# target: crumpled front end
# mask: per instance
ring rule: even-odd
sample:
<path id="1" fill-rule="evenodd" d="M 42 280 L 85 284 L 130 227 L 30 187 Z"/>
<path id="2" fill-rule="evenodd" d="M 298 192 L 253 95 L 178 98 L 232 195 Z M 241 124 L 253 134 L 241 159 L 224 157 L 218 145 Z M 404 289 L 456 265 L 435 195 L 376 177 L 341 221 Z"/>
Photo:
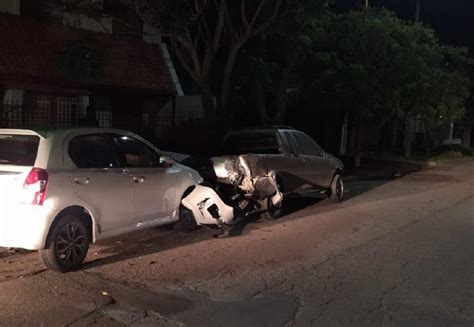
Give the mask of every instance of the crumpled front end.
<path id="1" fill-rule="evenodd" d="M 212 158 L 213 168 L 215 175 L 214 181 L 208 181 L 213 185 L 212 187 L 201 185 L 196 186 L 194 190 L 182 200 L 182 204 L 188 209 L 192 211 L 198 225 L 210 225 L 227 226 L 235 224 L 235 222 L 246 216 L 262 211 L 261 207 L 261 202 L 270 199 L 274 207 L 277 206 L 283 201 L 283 195 L 278 186 L 276 177 L 274 173 L 267 170 L 264 160 L 257 156 L 248 154 L 246 155 Z"/>
<path id="2" fill-rule="evenodd" d="M 271 198 L 275 206 L 283 200 L 283 194 L 280 192 L 274 172 L 269 172 L 262 157 L 254 155 L 247 154 L 245 155 L 213 158 L 214 168 L 218 182 L 232 185 L 240 189 L 248 197 L 258 201 Z"/>

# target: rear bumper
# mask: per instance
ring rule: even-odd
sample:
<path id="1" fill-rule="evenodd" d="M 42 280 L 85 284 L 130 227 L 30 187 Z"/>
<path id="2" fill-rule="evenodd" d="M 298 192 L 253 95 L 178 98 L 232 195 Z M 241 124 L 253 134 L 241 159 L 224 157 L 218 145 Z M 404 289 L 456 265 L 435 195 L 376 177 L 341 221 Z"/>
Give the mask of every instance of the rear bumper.
<path id="1" fill-rule="evenodd" d="M 59 212 L 50 208 L 40 206 L 36 206 L 24 204 L 17 204 L 6 208 L 0 208 L 0 247 L 4 247 L 21 248 L 29 250 L 37 250 L 44 249 L 49 229 L 54 219 Z"/>

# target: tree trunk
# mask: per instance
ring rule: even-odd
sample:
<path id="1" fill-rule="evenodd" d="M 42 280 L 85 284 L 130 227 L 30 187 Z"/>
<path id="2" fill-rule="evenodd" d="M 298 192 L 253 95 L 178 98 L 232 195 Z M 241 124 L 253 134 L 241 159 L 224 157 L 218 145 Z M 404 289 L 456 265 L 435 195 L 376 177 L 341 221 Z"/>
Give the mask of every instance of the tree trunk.
<path id="1" fill-rule="evenodd" d="M 265 94 L 263 91 L 262 81 L 257 81 L 256 84 L 256 92 L 255 96 L 256 100 L 256 104 L 260 119 L 262 125 L 265 126 L 269 125 L 270 121 L 270 119 L 267 112 Z"/>
<path id="2" fill-rule="evenodd" d="M 220 97 L 218 109 L 218 114 L 221 119 L 226 120 L 232 119 L 229 116 L 230 112 L 228 107 L 228 103 L 231 85 L 232 79 L 232 74 L 235 63 L 238 53 L 240 49 L 240 46 L 234 46 L 230 48 L 224 72 Z"/>
<path id="3" fill-rule="evenodd" d="M 216 109 L 214 103 L 214 97 L 210 95 L 204 95 L 204 93 L 201 97 L 201 101 L 203 109 L 204 115 L 209 121 L 213 121 L 216 120 Z"/>
<path id="4" fill-rule="evenodd" d="M 256 98 L 257 108 L 259 113 L 260 119 L 262 125 L 265 126 L 269 125 L 270 121 L 270 120 L 267 113 L 265 95 L 261 94 L 260 94 L 256 96 Z"/>
<path id="5" fill-rule="evenodd" d="M 411 116 L 407 116 L 405 120 L 404 145 L 405 155 L 406 159 L 407 158 L 411 157 L 411 151 L 413 126 Z"/>
<path id="6" fill-rule="evenodd" d="M 391 152 L 395 152 L 397 147 L 398 133 L 397 129 L 398 127 L 398 120 L 394 119 L 392 122 L 392 126 L 391 145 Z"/>
<path id="7" fill-rule="evenodd" d="M 208 82 L 204 82 L 199 85 L 199 86 L 201 93 L 201 101 L 204 114 L 204 115 L 208 121 L 213 122 L 216 120 L 216 109 L 214 101 L 214 97 L 212 93 Z"/>
<path id="8" fill-rule="evenodd" d="M 471 123 L 472 124 L 467 124 L 464 126 L 463 141 L 463 148 L 468 149 L 472 147 L 471 141 L 473 128 L 473 124 Z"/>
<path id="9" fill-rule="evenodd" d="M 379 136 L 376 153 L 377 158 L 381 158 L 386 149 L 386 146 L 389 132 L 390 126 L 388 122 L 384 122 L 381 126 Z"/>
<path id="10" fill-rule="evenodd" d="M 357 116 L 355 123 L 355 140 L 353 152 L 354 158 L 354 166 L 355 168 L 359 168 L 361 164 L 361 131 L 360 116 Z"/>
<path id="11" fill-rule="evenodd" d="M 349 117 L 347 113 L 344 115 L 344 119 L 343 124 L 341 128 L 341 139 L 339 152 L 341 155 L 345 155 L 347 151 L 347 137 L 348 125 L 348 121 Z"/>
<path id="12" fill-rule="evenodd" d="M 425 123 L 425 139 L 424 141 L 425 153 L 428 157 L 431 156 L 432 148 L 432 124 L 430 121 L 426 120 Z"/>
<path id="13" fill-rule="evenodd" d="M 286 111 L 288 103 L 288 93 L 287 95 L 288 83 L 289 73 L 290 71 L 289 67 L 285 67 L 281 72 L 280 79 L 277 92 L 276 101 L 275 106 L 276 104 L 276 116 L 275 123 L 284 125 L 286 121 Z"/>

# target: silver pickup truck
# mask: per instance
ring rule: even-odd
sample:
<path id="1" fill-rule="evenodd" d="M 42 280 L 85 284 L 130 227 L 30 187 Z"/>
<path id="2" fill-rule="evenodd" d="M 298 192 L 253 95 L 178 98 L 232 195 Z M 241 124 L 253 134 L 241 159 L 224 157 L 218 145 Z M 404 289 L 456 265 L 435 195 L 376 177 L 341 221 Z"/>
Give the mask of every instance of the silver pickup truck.
<path id="1" fill-rule="evenodd" d="M 268 219 L 275 219 L 283 214 L 283 199 L 291 195 L 304 195 L 315 192 L 326 194 L 334 202 L 342 201 L 344 193 L 342 177 L 343 165 L 341 161 L 325 152 L 317 143 L 306 134 L 288 127 L 249 129 L 230 132 L 224 138 L 219 156 L 202 161 L 191 158 L 182 162 L 197 170 L 204 179 L 205 183 L 195 188 L 183 201 L 183 205 L 209 224 L 214 223 L 220 226 L 231 225 L 241 218 L 258 212 Z"/>
<path id="2" fill-rule="evenodd" d="M 317 191 L 326 193 L 333 202 L 341 202 L 344 194 L 344 188 L 341 175 L 344 167 L 340 160 L 324 151 L 313 139 L 306 134 L 289 127 L 264 128 L 239 130 L 228 133 L 224 138 L 220 156 L 212 159 L 216 172 L 227 161 L 240 155 L 249 154 L 257 157 L 263 162 L 268 174 L 275 176 L 279 188 L 285 195 L 294 194 L 303 195 L 309 192 Z M 278 215 L 282 211 L 277 208 L 269 208 L 268 214 Z M 271 201 L 267 206 L 271 207 Z"/>
<path id="3" fill-rule="evenodd" d="M 344 195 L 344 185 L 341 177 L 344 166 L 340 160 L 324 151 L 311 137 L 290 127 L 273 127 L 267 128 L 248 129 L 232 131 L 224 137 L 219 156 L 212 158 L 213 170 L 216 174 L 218 182 L 239 185 L 240 189 L 245 189 L 245 180 L 241 177 L 247 175 L 251 177 L 263 176 L 272 177 L 276 182 L 278 191 L 286 196 L 293 195 L 304 195 L 310 192 L 319 192 L 325 194 L 334 202 L 341 202 Z M 266 213 L 267 218 L 273 219 L 281 215 L 282 201 L 276 201 L 271 196 L 261 200 L 263 209 Z M 270 194 L 271 187 L 261 186 L 261 192 Z M 257 184 L 256 191 L 260 190 Z"/>

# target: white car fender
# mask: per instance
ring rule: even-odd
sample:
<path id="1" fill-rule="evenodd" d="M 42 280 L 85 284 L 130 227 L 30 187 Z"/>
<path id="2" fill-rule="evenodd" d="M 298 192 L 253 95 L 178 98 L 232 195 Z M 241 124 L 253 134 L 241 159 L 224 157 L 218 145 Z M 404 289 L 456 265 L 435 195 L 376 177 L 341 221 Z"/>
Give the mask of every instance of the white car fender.
<path id="1" fill-rule="evenodd" d="M 234 209 L 224 203 L 217 193 L 212 188 L 200 185 L 197 185 L 189 195 L 182 199 L 182 204 L 188 209 L 192 211 L 198 225 L 218 225 L 220 226 L 224 224 L 231 225 L 234 219 Z"/>

